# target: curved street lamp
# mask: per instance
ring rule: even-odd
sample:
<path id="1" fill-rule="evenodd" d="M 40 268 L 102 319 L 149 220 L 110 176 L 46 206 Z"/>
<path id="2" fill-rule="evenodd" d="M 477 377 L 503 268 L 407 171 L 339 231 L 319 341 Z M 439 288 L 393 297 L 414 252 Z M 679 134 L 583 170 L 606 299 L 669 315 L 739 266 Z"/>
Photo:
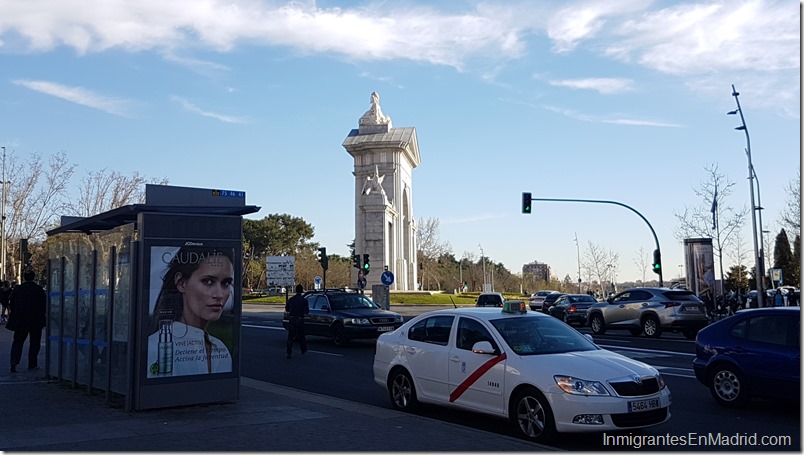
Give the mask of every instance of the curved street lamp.
<path id="1" fill-rule="evenodd" d="M 761 250 L 758 246 L 756 213 L 757 209 L 754 197 L 754 182 L 755 174 L 752 162 L 750 142 L 750 138 L 738 97 L 739 94 L 732 83 L 732 95 L 735 99 L 737 105 L 737 109 L 727 113 L 727 115 L 734 115 L 739 113 L 742 124 L 734 129 L 744 131 L 747 145 L 746 150 L 748 161 L 748 177 L 750 185 L 751 212 L 751 216 L 753 232 L 753 241 L 755 261 L 755 273 L 757 293 L 757 301 L 759 308 L 764 307 L 764 290 L 763 286 L 764 276 L 764 270 Z"/>

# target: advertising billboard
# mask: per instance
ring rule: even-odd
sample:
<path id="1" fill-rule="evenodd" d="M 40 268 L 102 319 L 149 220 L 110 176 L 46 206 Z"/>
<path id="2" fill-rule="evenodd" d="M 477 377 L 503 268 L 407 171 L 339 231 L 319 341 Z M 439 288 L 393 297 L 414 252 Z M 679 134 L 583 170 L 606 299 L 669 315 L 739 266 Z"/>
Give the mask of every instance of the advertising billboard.
<path id="1" fill-rule="evenodd" d="M 147 378 L 157 378 L 218 373 L 231 373 L 233 368 L 232 356 L 234 332 L 233 321 L 235 270 L 235 248 L 208 245 L 203 242 L 188 241 L 183 246 L 161 245 L 150 245 L 150 261 L 147 329 Z"/>
<path id="2" fill-rule="evenodd" d="M 713 248 L 711 238 L 694 238 L 684 240 L 686 279 L 688 289 L 700 297 L 708 292 L 710 297 L 715 297 L 715 278 Z"/>

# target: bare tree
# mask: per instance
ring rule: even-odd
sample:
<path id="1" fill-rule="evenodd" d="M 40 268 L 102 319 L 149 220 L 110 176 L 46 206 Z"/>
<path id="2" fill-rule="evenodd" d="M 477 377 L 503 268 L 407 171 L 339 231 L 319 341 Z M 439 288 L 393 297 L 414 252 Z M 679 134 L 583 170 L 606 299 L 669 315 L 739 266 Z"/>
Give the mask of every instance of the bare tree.
<path id="1" fill-rule="evenodd" d="M 680 242 L 688 238 L 712 238 L 714 254 L 719 258 L 721 283 L 724 279 L 723 260 L 724 251 L 735 246 L 745 218 L 748 213 L 748 209 L 744 205 L 742 209 L 736 210 L 726 204 L 726 200 L 733 192 L 734 183 L 719 171 L 717 164 L 712 164 L 704 167 L 707 174 L 707 179 L 701 182 L 700 186 L 693 190 L 695 195 L 700 198 L 702 204 L 690 208 L 685 206 L 683 213 L 673 213 L 679 223 L 675 231 L 675 237 Z"/>
<path id="2" fill-rule="evenodd" d="M 417 261 L 420 267 L 420 274 L 419 278 L 423 289 L 428 288 L 434 283 L 437 289 L 441 289 L 441 284 L 438 278 L 438 259 L 443 256 L 451 254 L 451 245 L 447 242 L 441 242 L 439 238 L 439 222 L 438 218 L 420 219 L 416 236 L 416 240 L 418 247 Z"/>
<path id="3" fill-rule="evenodd" d="M 789 232 L 791 236 L 800 235 L 801 231 L 800 223 L 801 217 L 800 174 L 800 168 L 796 178 L 790 181 L 785 189 L 787 196 L 786 200 L 787 204 L 781 216 L 780 225 Z"/>
<path id="4" fill-rule="evenodd" d="M 587 248 L 584 252 L 581 266 L 587 274 L 590 283 L 596 280 L 600 285 L 600 290 L 604 293 L 603 283 L 607 281 L 611 282 L 611 278 L 616 272 L 617 266 L 619 259 L 619 255 L 610 250 L 606 251 L 600 246 L 594 244 L 590 241 Z"/>
<path id="5" fill-rule="evenodd" d="M 7 161 L 5 178 L 8 186 L 5 193 L 6 216 L 5 231 L 6 239 L 15 240 L 22 238 L 42 241 L 45 236 L 45 229 L 50 226 L 56 226 L 58 217 L 65 206 L 68 183 L 74 172 L 75 164 L 69 164 L 65 152 L 59 152 L 49 157 L 46 168 L 40 154 L 31 154 L 25 162 L 18 160 L 12 153 Z"/>
<path id="6" fill-rule="evenodd" d="M 642 275 L 642 283 L 644 284 L 646 280 L 646 273 L 651 263 L 649 253 L 645 252 L 644 247 L 640 247 L 639 251 L 633 261 L 636 266 L 638 270 Z"/>
<path id="7" fill-rule="evenodd" d="M 109 171 L 105 168 L 99 171 L 90 171 L 83 179 L 80 186 L 77 200 L 68 206 L 69 211 L 76 216 L 91 216 L 133 203 L 143 203 L 145 199 L 145 184 L 150 183 L 164 185 L 168 183 L 167 178 L 159 179 L 153 178 L 149 180 L 135 171 L 133 175 L 129 177 L 124 175 L 117 171 Z"/>

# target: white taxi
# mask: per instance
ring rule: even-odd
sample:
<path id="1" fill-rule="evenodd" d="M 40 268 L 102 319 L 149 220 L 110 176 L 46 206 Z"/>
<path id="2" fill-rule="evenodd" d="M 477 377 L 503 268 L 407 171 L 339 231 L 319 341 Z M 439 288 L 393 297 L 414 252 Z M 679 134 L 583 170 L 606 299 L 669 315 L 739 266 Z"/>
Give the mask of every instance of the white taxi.
<path id="1" fill-rule="evenodd" d="M 639 428 L 660 424 L 670 419 L 671 394 L 659 372 L 649 365 L 598 347 L 586 336 L 555 318 L 545 314 L 527 311 L 524 302 L 508 301 L 503 308 L 460 308 L 432 311 L 415 317 L 393 332 L 380 335 L 376 345 L 373 368 L 375 382 L 388 390 L 393 407 L 405 411 L 414 411 L 420 402 L 453 407 L 510 419 L 523 436 L 535 442 L 548 442 L 558 432 L 598 432 Z"/>

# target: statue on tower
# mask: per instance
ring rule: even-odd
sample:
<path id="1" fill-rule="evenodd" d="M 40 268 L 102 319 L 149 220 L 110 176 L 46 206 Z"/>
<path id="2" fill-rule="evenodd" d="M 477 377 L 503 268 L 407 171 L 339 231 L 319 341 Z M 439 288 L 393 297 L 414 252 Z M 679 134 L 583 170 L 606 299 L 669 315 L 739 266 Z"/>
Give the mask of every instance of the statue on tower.
<path id="1" fill-rule="evenodd" d="M 385 176 L 379 176 L 378 168 L 375 164 L 375 170 L 374 175 L 368 175 L 362 189 L 361 193 L 365 196 L 367 196 L 373 191 L 377 192 L 381 196 L 383 201 L 387 201 L 387 197 L 382 185 L 383 180 Z"/>
<path id="2" fill-rule="evenodd" d="M 363 114 L 363 115 L 359 120 L 359 125 L 390 125 L 391 121 L 390 117 L 382 113 L 379 103 L 379 96 L 377 92 L 372 92 L 371 97 L 371 108 Z"/>

